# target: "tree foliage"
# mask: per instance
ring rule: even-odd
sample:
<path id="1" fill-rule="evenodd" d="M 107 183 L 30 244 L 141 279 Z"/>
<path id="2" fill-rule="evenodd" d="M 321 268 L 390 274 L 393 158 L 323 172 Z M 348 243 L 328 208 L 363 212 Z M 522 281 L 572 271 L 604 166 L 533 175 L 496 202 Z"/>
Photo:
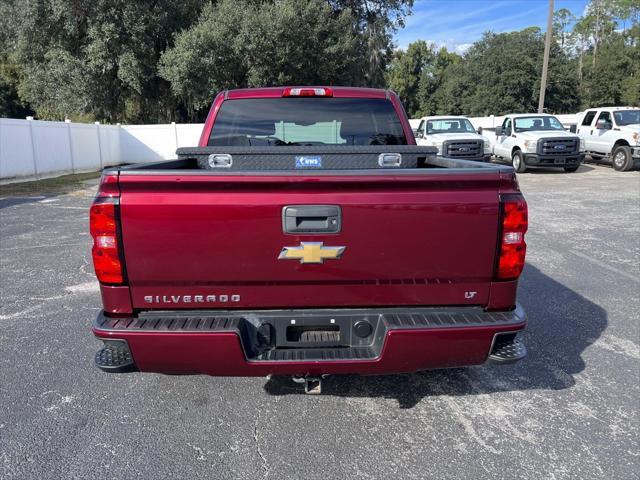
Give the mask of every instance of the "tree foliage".
<path id="1" fill-rule="evenodd" d="M 436 53 L 435 47 L 419 41 L 409 45 L 406 51 L 396 51 L 388 73 L 388 84 L 399 93 L 412 116 L 431 114 L 453 114 L 484 115 L 537 110 L 544 45 L 544 35 L 537 26 L 520 31 L 500 34 L 488 32 L 460 57 L 445 50 Z M 545 107 L 549 112 L 566 113 L 589 107 L 627 104 L 640 105 L 640 26 L 639 22 L 640 2 L 636 0 L 591 0 L 584 17 L 576 18 L 567 9 L 561 9 L 554 14 L 554 42 L 551 47 Z"/>
<path id="2" fill-rule="evenodd" d="M 413 0 L 97 0 L 0 0 L 0 116 L 19 116 L 34 114 L 40 119 L 76 119 L 112 122 L 197 121 L 203 118 L 215 92 L 225 88 L 287 84 L 318 84 L 390 87 L 399 93 L 410 115 L 460 113 L 480 115 L 532 110 L 537 106 L 544 34 L 537 28 L 501 34 L 488 32 L 461 56 L 423 41 L 414 42 L 405 50 L 396 50 L 392 39 L 411 11 Z M 581 18 L 562 8 L 556 12 L 545 106 L 551 112 L 562 113 L 592 106 L 640 103 L 640 0 L 591 0 Z"/>
<path id="3" fill-rule="evenodd" d="M 2 50 L 20 65 L 24 74 L 17 89 L 21 99 L 29 103 L 41 118 L 60 119 L 66 117 L 88 116 L 100 120 L 114 122 L 123 120 L 144 121 L 150 118 L 167 119 L 175 108 L 175 101 L 169 93 L 169 84 L 156 74 L 159 57 L 172 40 L 172 32 L 190 25 L 197 17 L 204 0 L 139 0 L 134 2 L 123 0 L 16 0 L 3 3 L 4 14 L 0 26 L 11 32 L 2 38 Z"/>
<path id="4" fill-rule="evenodd" d="M 355 34 L 353 30 L 350 12 L 346 10 L 336 15 L 326 3 L 315 1 L 301 3 L 294 0 L 283 0 L 275 4 L 254 4 L 246 1 L 224 0 L 218 4 L 206 7 L 199 21 L 191 28 L 177 35 L 175 45 L 164 53 L 160 62 L 159 74 L 171 83 L 172 92 L 188 106 L 191 113 L 208 107 L 214 94 L 220 89 L 291 84 L 355 84 L 360 77 Z M 305 28 L 290 28 L 295 23 L 304 24 Z"/>
<path id="5" fill-rule="evenodd" d="M 220 88 L 295 83 L 336 83 L 383 86 L 385 70 L 392 51 L 392 36 L 410 10 L 413 0 L 311 0 L 304 2 L 289 0 L 0 0 L 0 96 L 3 114 L 19 114 L 31 107 L 39 118 L 51 119 L 74 118 L 137 122 L 164 121 L 178 119 L 201 119 L 214 91 Z"/>

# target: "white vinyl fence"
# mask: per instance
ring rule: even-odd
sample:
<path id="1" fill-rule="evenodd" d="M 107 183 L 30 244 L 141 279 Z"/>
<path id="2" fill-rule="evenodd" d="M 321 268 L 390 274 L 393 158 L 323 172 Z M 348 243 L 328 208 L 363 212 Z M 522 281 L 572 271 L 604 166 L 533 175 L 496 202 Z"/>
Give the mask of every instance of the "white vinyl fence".
<path id="1" fill-rule="evenodd" d="M 141 125 L 132 126 L 89 124 L 0 118 L 0 180 L 5 181 L 48 177 L 77 172 L 98 171 L 105 167 L 128 163 L 137 163 L 162 160 L 174 158 L 176 148 L 186 146 L 197 146 L 203 124 L 185 124 Z"/>
<path id="2" fill-rule="evenodd" d="M 100 170 L 105 167 L 122 164 L 167 160 L 175 157 L 176 148 L 197 146 L 203 124 L 115 125 L 88 124 L 0 118 L 0 181 L 7 182 L 17 180 L 48 177 L 70 173 Z M 492 129 L 502 124 L 504 117 L 499 116 L 469 118 L 475 128 Z M 557 115 L 567 129 L 577 121 L 577 115 Z M 413 128 L 417 128 L 420 119 L 409 120 Z"/>

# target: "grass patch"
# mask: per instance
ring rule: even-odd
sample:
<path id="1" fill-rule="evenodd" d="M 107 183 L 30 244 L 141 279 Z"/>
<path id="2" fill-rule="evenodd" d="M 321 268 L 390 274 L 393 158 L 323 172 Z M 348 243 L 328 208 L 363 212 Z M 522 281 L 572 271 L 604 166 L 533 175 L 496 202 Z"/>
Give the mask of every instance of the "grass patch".
<path id="1" fill-rule="evenodd" d="M 71 192 L 77 190 L 87 188 L 86 181 L 99 178 L 102 172 L 91 172 L 66 175 L 47 179 L 0 185 L 0 196 L 4 197 L 9 196 L 26 196 L 35 195 L 62 194 Z"/>

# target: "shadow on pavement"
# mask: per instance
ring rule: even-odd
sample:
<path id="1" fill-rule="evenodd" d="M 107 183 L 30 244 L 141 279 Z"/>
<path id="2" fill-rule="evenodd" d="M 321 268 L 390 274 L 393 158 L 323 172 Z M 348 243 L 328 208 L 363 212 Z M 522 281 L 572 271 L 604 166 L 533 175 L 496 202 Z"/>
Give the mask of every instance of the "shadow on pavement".
<path id="1" fill-rule="evenodd" d="M 74 174 L 39 180 L 6 184 L 0 185 L 0 209 L 17 205 L 41 201 L 41 200 L 71 193 L 77 190 L 85 189 L 97 184 L 100 176 L 102 172 L 90 172 L 88 173 Z"/>
<path id="2" fill-rule="evenodd" d="M 567 172 L 561 167 L 553 168 L 555 167 L 528 167 L 525 173 L 528 174 L 530 173 L 535 174 L 575 174 L 586 173 L 595 169 L 593 166 L 588 166 L 583 162 L 580 166 L 578 170 L 574 172 Z M 502 161 L 493 159 L 492 163 L 511 166 L 511 162 L 507 161 Z"/>
<path id="3" fill-rule="evenodd" d="M 349 375 L 328 377 L 323 381 L 322 394 L 343 397 L 377 397 L 397 399 L 401 408 L 412 408 L 424 397 L 444 395 L 449 396 L 466 396 L 509 391 L 544 390 L 560 390 L 572 387 L 575 383 L 573 376 L 586 368 L 581 353 L 600 336 L 607 326 L 607 314 L 604 309 L 544 274 L 536 268 L 528 264 L 520 283 L 518 299 L 528 314 L 528 328 L 521 336 L 527 345 L 529 356 L 517 364 L 506 366 L 487 365 L 476 367 L 428 371 L 410 374 L 379 376 L 365 376 Z M 304 394 L 302 387 L 293 383 L 289 377 L 272 377 L 265 385 L 265 391 L 270 395 Z"/>
<path id="4" fill-rule="evenodd" d="M 573 172 L 566 172 L 563 168 L 543 167 L 532 167 L 527 169 L 525 173 L 529 174 L 566 174 L 568 175 L 586 173 L 595 169 L 594 167 L 586 165 L 583 162 L 577 171 Z"/>

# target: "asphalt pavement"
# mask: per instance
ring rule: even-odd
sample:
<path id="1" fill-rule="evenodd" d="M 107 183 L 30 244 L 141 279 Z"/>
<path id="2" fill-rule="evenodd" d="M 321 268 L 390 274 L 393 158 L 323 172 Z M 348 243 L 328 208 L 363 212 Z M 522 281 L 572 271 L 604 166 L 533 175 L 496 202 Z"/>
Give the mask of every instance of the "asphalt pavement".
<path id="1" fill-rule="evenodd" d="M 8 196 L 0 186 L 0 479 L 116 478 L 331 479 L 347 478 L 582 479 L 639 479 L 640 330 L 640 172 L 619 173 L 606 166 L 584 165 L 575 173 L 540 171 L 518 175 L 530 209 L 528 262 L 519 289 L 519 299 L 529 314 L 529 328 L 523 337 L 529 348 L 529 357 L 512 366 L 487 366 L 380 377 L 330 377 L 324 381 L 322 396 L 308 396 L 288 379 L 224 378 L 146 374 L 109 375 L 93 367 L 93 355 L 100 345 L 90 334 L 90 324 L 102 304 L 91 266 L 87 211 L 95 190 L 95 180 L 64 193 L 21 192 L 19 196 Z"/>

